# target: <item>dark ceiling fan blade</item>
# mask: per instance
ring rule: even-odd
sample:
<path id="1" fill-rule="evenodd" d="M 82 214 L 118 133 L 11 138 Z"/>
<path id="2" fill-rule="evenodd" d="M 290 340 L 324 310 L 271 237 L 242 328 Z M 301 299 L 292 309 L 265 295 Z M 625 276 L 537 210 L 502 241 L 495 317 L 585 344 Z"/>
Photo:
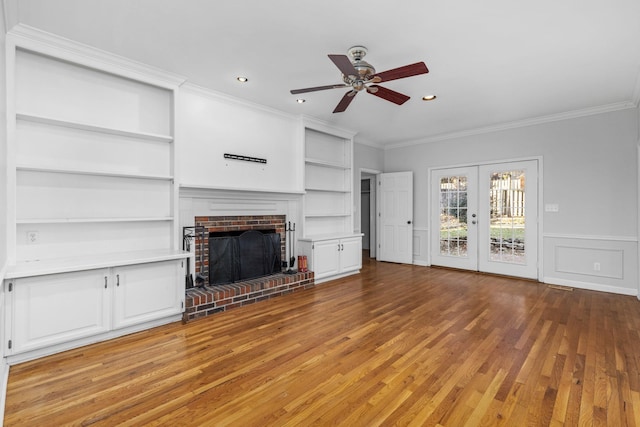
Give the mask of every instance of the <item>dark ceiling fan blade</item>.
<path id="1" fill-rule="evenodd" d="M 367 88 L 368 92 L 383 99 L 387 100 L 396 104 L 401 105 L 411 98 L 410 97 L 401 93 L 376 85 L 372 85 Z"/>
<path id="2" fill-rule="evenodd" d="M 355 90 L 351 90 L 345 94 L 341 100 L 335 108 L 333 112 L 334 113 L 344 112 L 355 97 L 357 93 Z"/>
<path id="3" fill-rule="evenodd" d="M 358 76 L 358 71 L 354 67 L 348 56 L 344 55 L 329 54 L 328 56 L 346 77 L 350 75 L 354 76 Z"/>
<path id="4" fill-rule="evenodd" d="M 290 93 L 293 94 L 308 93 L 306 92 L 318 91 L 337 88 L 343 88 L 348 86 L 344 84 L 333 84 L 335 85 L 330 85 L 314 87 L 307 88 L 301 89 L 291 90 Z"/>
<path id="5" fill-rule="evenodd" d="M 384 82 L 392 80 L 404 78 L 427 73 L 429 72 L 427 67 L 424 62 L 417 62 L 419 63 L 412 64 L 378 73 L 374 77 L 378 77 L 380 78 L 379 82 Z"/>

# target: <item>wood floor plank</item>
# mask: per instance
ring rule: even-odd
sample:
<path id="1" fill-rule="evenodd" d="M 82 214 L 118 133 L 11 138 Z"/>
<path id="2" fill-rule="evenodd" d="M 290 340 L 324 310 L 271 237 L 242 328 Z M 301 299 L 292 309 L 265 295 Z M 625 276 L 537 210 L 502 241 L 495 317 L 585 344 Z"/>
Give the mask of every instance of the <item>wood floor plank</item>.
<path id="1" fill-rule="evenodd" d="M 6 426 L 81 425 L 94 426 L 310 426 L 314 425 L 545 426 L 577 425 L 640 426 L 640 301 L 634 297 L 575 289 L 570 292 L 527 280 L 445 269 L 375 262 L 366 258 L 361 274 L 318 285 L 314 288 L 221 313 L 186 324 L 172 324 L 10 367 L 4 422 Z"/>

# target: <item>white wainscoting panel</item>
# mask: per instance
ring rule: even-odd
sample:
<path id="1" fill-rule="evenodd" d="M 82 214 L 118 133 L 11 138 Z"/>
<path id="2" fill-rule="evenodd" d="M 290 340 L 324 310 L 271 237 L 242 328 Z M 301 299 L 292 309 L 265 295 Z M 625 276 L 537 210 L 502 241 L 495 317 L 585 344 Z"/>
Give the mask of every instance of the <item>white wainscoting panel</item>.
<path id="1" fill-rule="evenodd" d="M 593 236 L 544 234 L 543 238 L 544 244 L 544 264 L 543 281 L 547 283 L 628 295 L 638 295 L 638 273 L 635 267 L 638 256 L 637 238 L 625 236 L 618 237 L 612 236 Z"/>
<path id="2" fill-rule="evenodd" d="M 418 265 L 426 266 L 430 265 L 429 258 L 429 249 L 428 232 L 428 228 L 418 227 L 414 227 L 413 232 L 413 264 Z"/>

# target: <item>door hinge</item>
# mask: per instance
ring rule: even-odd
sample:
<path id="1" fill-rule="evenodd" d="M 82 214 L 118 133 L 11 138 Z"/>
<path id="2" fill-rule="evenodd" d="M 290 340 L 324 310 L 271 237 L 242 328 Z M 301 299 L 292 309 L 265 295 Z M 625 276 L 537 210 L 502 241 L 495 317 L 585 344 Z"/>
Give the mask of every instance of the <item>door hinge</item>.
<path id="1" fill-rule="evenodd" d="M 8 349 L 11 349 L 12 347 L 12 340 L 8 340 Z"/>
<path id="2" fill-rule="evenodd" d="M 184 301 L 181 301 L 181 308 L 184 309 Z"/>
<path id="3" fill-rule="evenodd" d="M 12 292 L 13 288 L 13 282 L 9 282 L 8 287 L 8 292 Z"/>
<path id="4" fill-rule="evenodd" d="M 184 266 L 184 261 L 181 261 L 181 268 L 185 267 Z"/>

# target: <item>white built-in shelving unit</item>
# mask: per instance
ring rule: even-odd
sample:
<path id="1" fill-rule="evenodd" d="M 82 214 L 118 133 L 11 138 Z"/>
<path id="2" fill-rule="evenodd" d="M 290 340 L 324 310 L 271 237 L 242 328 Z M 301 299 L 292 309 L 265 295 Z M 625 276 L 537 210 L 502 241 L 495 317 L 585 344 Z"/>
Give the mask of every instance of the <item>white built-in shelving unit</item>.
<path id="1" fill-rule="evenodd" d="M 342 130 L 336 129 L 307 120 L 304 125 L 305 167 L 305 183 L 303 236 L 300 240 L 300 252 L 308 257 L 309 268 L 313 271 L 318 282 L 345 275 L 356 273 L 361 267 L 361 234 L 354 234 L 353 200 L 353 134 Z"/>
<path id="2" fill-rule="evenodd" d="M 182 79 L 137 63 L 26 27 L 17 26 L 7 36 L 7 86 L 8 174 L 7 251 L 9 262 L 5 283 L 5 306 L 6 354 L 10 356 L 34 350 L 45 353 L 114 335 L 114 330 L 139 329 L 161 322 L 178 319 L 183 309 L 184 291 L 183 261 L 188 255 L 181 250 L 178 221 L 178 189 L 176 184 L 175 97 Z M 49 303 L 45 305 L 38 295 L 48 295 Z M 69 319 L 65 313 L 77 310 Z M 89 310 L 76 307 L 89 304 Z"/>
<path id="3" fill-rule="evenodd" d="M 352 158 L 353 146 L 351 137 L 337 136 L 306 127 L 305 132 L 305 202 L 304 213 L 305 221 L 304 230 L 305 237 L 324 235 L 351 233 L 353 229 L 352 194 Z"/>

